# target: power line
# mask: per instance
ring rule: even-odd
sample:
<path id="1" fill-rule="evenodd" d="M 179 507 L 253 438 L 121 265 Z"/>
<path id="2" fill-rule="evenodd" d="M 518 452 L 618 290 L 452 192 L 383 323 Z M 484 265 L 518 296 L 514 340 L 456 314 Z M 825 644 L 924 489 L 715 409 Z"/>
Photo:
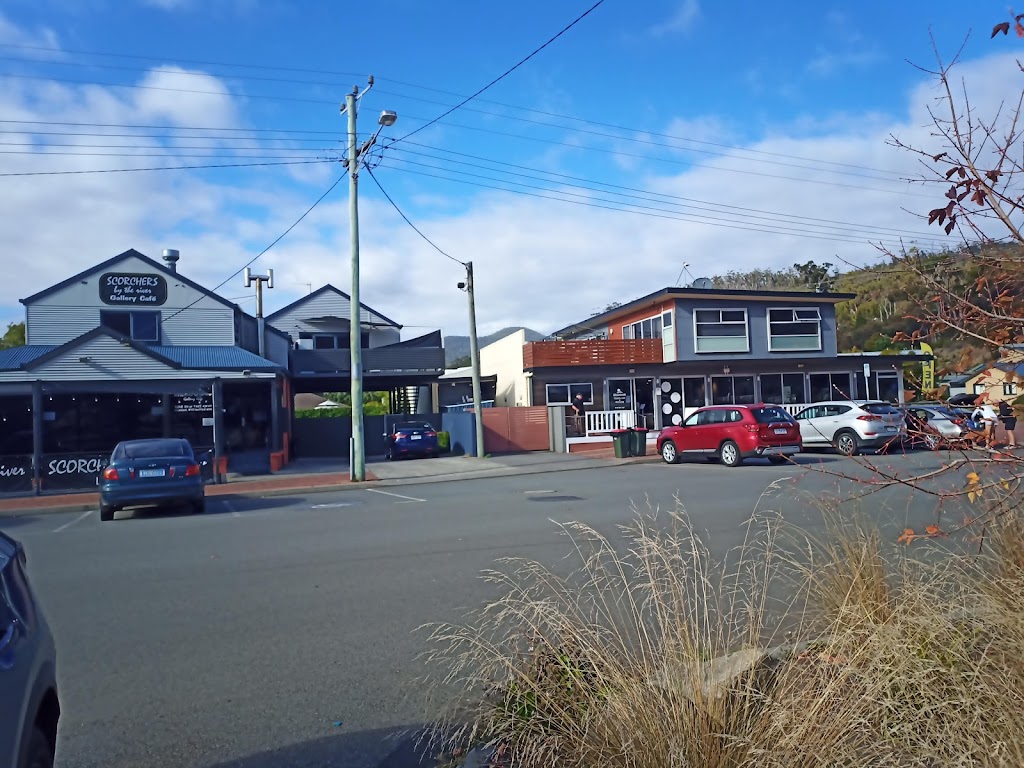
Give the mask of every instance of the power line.
<path id="1" fill-rule="evenodd" d="M 318 160 L 294 160 L 290 161 L 249 163 L 236 163 L 149 167 L 139 168 L 95 169 L 51 171 L 13 172 L 0 172 L 0 177 L 50 176 L 137 172 L 173 170 L 186 170 L 226 168 L 276 166 L 291 165 L 333 163 L 338 161 Z"/>
<path id="2" fill-rule="evenodd" d="M 619 207 L 630 204 L 611 200 L 612 205 L 571 199 L 563 197 L 492 185 L 460 178 L 454 178 L 401 167 L 386 165 L 391 169 L 401 172 L 484 188 L 599 209 L 609 210 L 656 218 L 680 221 L 737 230 L 786 235 L 810 239 L 857 244 L 864 244 L 867 240 L 860 240 L 821 233 L 810 234 L 805 230 L 785 230 L 781 228 L 749 227 L 735 223 L 727 224 L 701 220 L 693 215 L 669 215 L 676 212 L 656 212 L 660 209 L 646 210 L 633 210 L 644 206 Z M 880 240 L 879 242 L 892 244 L 897 242 Z M 529 188 L 529 185 L 517 184 Z M 516 182 L 502 182 L 512 184 Z"/>
<path id="3" fill-rule="evenodd" d="M 285 237 L 315 209 L 338 185 L 348 174 L 343 174 L 337 178 L 319 198 L 280 235 L 265 248 L 241 267 L 232 273 L 224 280 L 213 288 L 210 292 L 216 292 L 244 270 L 264 255 Z M 164 320 L 168 320 L 189 309 L 203 299 L 206 296 L 201 296 L 188 305 L 176 311 Z"/>
<path id="4" fill-rule="evenodd" d="M 118 124 L 73 122 L 0 119 L 0 124 L 13 124 L 59 126 L 113 128 L 147 130 L 181 130 L 246 132 L 253 133 L 289 133 L 326 135 L 337 136 L 338 131 L 322 131 L 269 128 L 264 129 L 256 128 L 239 128 L 207 126 L 202 127 Z"/>
<path id="5" fill-rule="evenodd" d="M 53 156 L 90 157 L 139 158 L 164 157 L 173 159 L 174 157 L 181 158 L 199 159 L 203 158 L 218 159 L 232 157 L 221 152 L 201 154 L 193 153 L 180 153 L 169 151 L 173 148 L 167 148 L 168 151 L 131 153 L 119 152 L 78 152 L 58 151 L 50 152 L 23 150 L 0 150 L 0 155 L 25 155 L 38 157 Z M 267 155 L 265 150 L 255 150 L 261 154 L 247 156 L 253 158 L 282 160 L 289 159 L 295 159 L 295 155 Z M 312 160 L 329 162 L 331 158 L 316 156 Z"/>
<path id="6" fill-rule="evenodd" d="M 203 139 L 221 141 L 232 141 L 318 143 L 322 144 L 326 140 L 322 138 L 280 137 L 252 136 L 221 136 L 210 134 L 152 134 L 73 131 L 46 131 L 0 128 L 0 134 L 41 136 L 104 138 L 180 140 L 185 139 Z M 78 144 L 70 144 L 67 146 L 87 146 Z"/>
<path id="7" fill-rule="evenodd" d="M 599 0 L 569 24 L 548 40 L 499 76 L 477 91 L 450 108 L 446 112 L 407 134 L 397 141 L 402 141 L 440 121 L 492 87 L 550 45 L 603 4 L 604 0 Z"/>
<path id="8" fill-rule="evenodd" d="M 414 146 L 425 147 L 436 151 L 483 160 L 487 162 L 570 180 L 587 182 L 583 185 L 556 181 L 539 176 L 494 168 L 484 165 L 418 152 L 398 146 L 396 151 L 449 163 L 487 170 L 549 183 L 558 183 L 568 186 L 592 191 L 607 192 L 623 197 L 659 202 L 655 197 L 682 201 L 686 204 L 670 203 L 679 207 L 719 212 L 718 207 L 741 211 L 750 218 L 791 218 L 801 220 L 801 225 L 823 227 L 828 224 L 830 229 L 853 227 L 857 231 L 871 231 L 893 233 L 904 235 L 934 237 L 932 233 L 911 231 L 889 227 L 874 226 L 866 227 L 850 222 L 802 216 L 718 203 L 603 182 L 529 167 L 432 147 L 414 142 L 409 142 Z M 610 190 L 596 189 L 589 185 L 599 185 Z M 626 190 L 619 193 L 613 190 Z M 641 195 L 628 194 L 635 192 Z M 716 206 L 711 208 L 702 206 Z"/>
<path id="9" fill-rule="evenodd" d="M 427 237 L 422 231 L 418 229 L 395 202 L 383 187 L 370 168 L 368 166 L 366 169 L 370 176 L 384 196 L 407 224 L 423 239 L 442 255 L 466 268 L 466 263 L 448 254 Z"/>

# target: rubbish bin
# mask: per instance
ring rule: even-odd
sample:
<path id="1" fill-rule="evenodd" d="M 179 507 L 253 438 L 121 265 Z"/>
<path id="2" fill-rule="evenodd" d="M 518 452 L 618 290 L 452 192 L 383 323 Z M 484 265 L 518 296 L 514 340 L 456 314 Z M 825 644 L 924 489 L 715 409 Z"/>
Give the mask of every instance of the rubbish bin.
<path id="1" fill-rule="evenodd" d="M 632 456 L 631 436 L 629 430 L 616 430 L 611 433 L 615 457 L 618 458 L 624 458 Z"/>
<path id="2" fill-rule="evenodd" d="M 629 430 L 630 434 L 630 452 L 632 456 L 645 456 L 647 447 L 647 429 L 641 427 Z"/>

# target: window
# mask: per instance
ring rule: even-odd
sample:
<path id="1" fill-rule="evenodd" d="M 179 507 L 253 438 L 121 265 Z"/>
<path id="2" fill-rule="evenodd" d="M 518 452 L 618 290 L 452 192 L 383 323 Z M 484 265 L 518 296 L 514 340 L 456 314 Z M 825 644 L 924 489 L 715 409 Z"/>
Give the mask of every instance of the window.
<path id="1" fill-rule="evenodd" d="M 138 341 L 153 342 L 160 342 L 160 313 L 156 311 L 112 311 L 102 310 L 100 314 L 100 324 L 105 327 L 115 332 Z"/>
<path id="2" fill-rule="evenodd" d="M 761 391 L 761 400 L 766 403 L 783 404 L 796 404 L 805 402 L 804 383 L 804 374 L 786 374 L 764 374 L 760 375 Z"/>
<path id="3" fill-rule="evenodd" d="M 700 422 L 701 416 L 703 412 L 694 412 L 684 421 L 683 426 L 688 427 L 696 426 Z"/>
<path id="4" fill-rule="evenodd" d="M 593 405 L 593 385 L 589 383 L 573 383 L 571 384 L 550 384 L 546 385 L 546 397 L 547 405 L 569 405 L 575 398 L 577 394 L 582 394 L 586 405 Z"/>
<path id="5" fill-rule="evenodd" d="M 733 380 L 731 376 L 712 376 L 711 383 L 712 405 L 727 405 L 733 403 Z"/>
<path id="6" fill-rule="evenodd" d="M 986 393 L 986 385 L 982 383 L 977 383 L 973 385 L 973 394 L 977 395 L 981 395 Z"/>
<path id="7" fill-rule="evenodd" d="M 727 422 L 729 412 L 725 409 L 711 409 L 699 412 L 698 424 L 702 426 L 705 425 L 722 424 Z"/>
<path id="8" fill-rule="evenodd" d="M 622 327 L 622 339 L 633 339 L 632 332 L 632 326 L 626 325 Z"/>
<path id="9" fill-rule="evenodd" d="M 337 348 L 337 338 L 333 335 L 318 334 L 313 336 L 313 345 L 314 349 L 333 349 Z"/>
<path id="10" fill-rule="evenodd" d="M 628 339 L 642 339 L 661 338 L 663 318 L 660 316 L 645 319 L 623 327 L 623 338 Z"/>
<path id="11" fill-rule="evenodd" d="M 670 328 L 673 326 L 673 313 L 670 311 L 663 313 L 661 323 L 663 329 Z"/>
<path id="12" fill-rule="evenodd" d="M 822 347 L 820 313 L 818 308 L 769 309 L 768 315 L 769 323 L 769 350 L 773 352 L 804 351 L 820 351 Z"/>
<path id="13" fill-rule="evenodd" d="M 350 334 L 346 332 L 330 333 L 318 333 L 300 332 L 299 339 L 312 340 L 314 349 L 322 350 L 337 349 L 349 349 L 350 339 Z M 365 349 L 369 347 L 369 333 L 365 332 L 361 334 L 362 346 Z"/>
<path id="14" fill-rule="evenodd" d="M 1018 388 L 1016 382 L 1004 382 L 1002 386 L 1003 388 L 1003 396 L 1014 396 L 1018 394 Z"/>
<path id="15" fill-rule="evenodd" d="M 695 339 L 695 351 L 699 353 L 732 352 L 748 352 L 749 348 L 746 310 L 713 310 L 706 309 L 694 311 Z"/>
<path id="16" fill-rule="evenodd" d="M 792 423 L 793 419 L 787 412 L 777 407 L 768 406 L 761 408 L 750 409 L 755 419 L 760 424 L 767 424 L 779 422 L 788 423 Z"/>
<path id="17" fill-rule="evenodd" d="M 849 373 L 831 374 L 825 374 L 810 374 L 809 378 L 810 384 L 810 393 L 812 401 L 845 400 L 851 398 L 850 381 Z"/>

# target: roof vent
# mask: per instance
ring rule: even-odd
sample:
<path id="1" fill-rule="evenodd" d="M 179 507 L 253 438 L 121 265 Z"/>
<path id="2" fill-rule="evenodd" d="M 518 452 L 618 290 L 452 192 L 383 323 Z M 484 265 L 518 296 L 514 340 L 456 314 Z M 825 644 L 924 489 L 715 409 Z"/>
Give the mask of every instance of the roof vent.
<path id="1" fill-rule="evenodd" d="M 706 277 L 702 277 L 695 279 L 691 285 L 692 288 L 705 290 L 713 288 L 713 281 Z"/>
<path id="2" fill-rule="evenodd" d="M 179 251 L 175 249 L 164 249 L 162 257 L 168 268 L 172 271 L 177 272 L 177 262 L 179 261 L 180 255 Z"/>

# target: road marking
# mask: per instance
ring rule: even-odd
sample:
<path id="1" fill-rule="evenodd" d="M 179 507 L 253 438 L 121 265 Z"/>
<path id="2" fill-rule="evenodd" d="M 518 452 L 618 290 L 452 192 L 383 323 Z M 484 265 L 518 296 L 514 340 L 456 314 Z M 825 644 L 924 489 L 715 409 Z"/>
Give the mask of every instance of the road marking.
<path id="1" fill-rule="evenodd" d="M 426 500 L 421 498 L 411 497 L 375 489 L 365 489 L 369 492 L 385 495 L 406 500 L 398 503 L 402 503 L 425 502 Z"/>
<path id="2" fill-rule="evenodd" d="M 58 533 L 63 531 L 81 521 L 85 519 L 92 514 L 93 510 L 87 510 L 78 517 L 73 520 L 68 522 L 54 530 L 54 533 Z"/>
<path id="3" fill-rule="evenodd" d="M 231 513 L 232 517 L 241 517 L 240 513 L 236 510 L 229 500 L 225 499 L 222 502 L 225 508 Z"/>
<path id="4" fill-rule="evenodd" d="M 325 503 L 313 505 L 311 509 L 322 509 L 333 508 L 348 507 L 353 505 L 348 502 L 334 502 L 332 503 Z"/>
<path id="5" fill-rule="evenodd" d="M 552 494 L 557 492 L 554 490 L 528 490 L 523 492 L 525 495 L 546 494 Z"/>

